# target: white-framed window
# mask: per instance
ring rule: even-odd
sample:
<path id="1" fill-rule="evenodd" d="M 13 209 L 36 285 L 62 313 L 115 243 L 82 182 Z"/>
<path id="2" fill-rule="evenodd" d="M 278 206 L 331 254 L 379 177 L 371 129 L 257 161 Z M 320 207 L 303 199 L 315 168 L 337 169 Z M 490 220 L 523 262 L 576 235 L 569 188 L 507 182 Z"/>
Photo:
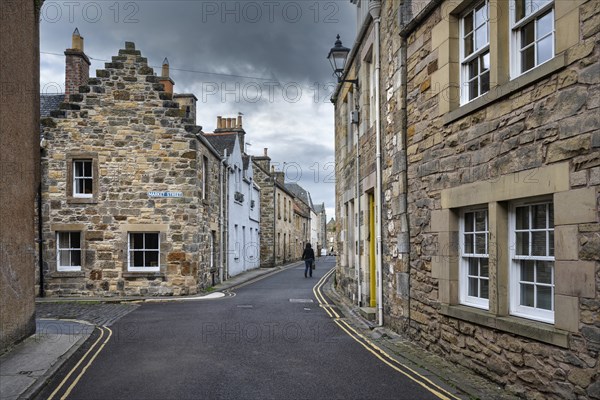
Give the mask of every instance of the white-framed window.
<path id="1" fill-rule="evenodd" d="M 555 34 L 553 0 L 512 0 L 510 17 L 512 41 L 511 59 L 512 59 L 511 65 L 512 77 L 516 77 L 548 61 L 554 57 L 555 51 L 555 42 L 554 38 Z"/>
<path id="2" fill-rule="evenodd" d="M 239 259 L 239 229 L 237 224 L 235 225 L 234 226 L 234 259 L 237 260 Z"/>
<path id="3" fill-rule="evenodd" d="M 489 234 L 488 213 L 487 209 L 471 209 L 461 211 L 460 232 L 460 256 L 459 289 L 460 303 L 466 305 L 485 309 L 489 309 Z"/>
<path id="4" fill-rule="evenodd" d="M 160 271 L 160 233 L 156 232 L 128 232 L 128 270 L 135 272 L 145 272 Z"/>
<path id="5" fill-rule="evenodd" d="M 57 271 L 80 271 L 81 269 L 82 258 L 81 239 L 81 232 L 56 232 L 57 256 Z"/>
<path id="6" fill-rule="evenodd" d="M 553 205 L 551 201 L 542 201 L 529 203 L 516 203 L 511 207 L 510 218 L 511 267 L 510 274 L 510 311 L 513 315 L 554 324 L 554 220 Z"/>
<path id="7" fill-rule="evenodd" d="M 73 160 L 73 197 L 88 198 L 93 197 L 93 160 Z"/>
<path id="8" fill-rule="evenodd" d="M 460 20 L 460 49 L 461 71 L 461 104 L 467 103 L 489 91 L 490 87 L 490 47 L 489 43 L 490 37 L 489 8 L 489 1 L 485 0 L 464 14 Z"/>

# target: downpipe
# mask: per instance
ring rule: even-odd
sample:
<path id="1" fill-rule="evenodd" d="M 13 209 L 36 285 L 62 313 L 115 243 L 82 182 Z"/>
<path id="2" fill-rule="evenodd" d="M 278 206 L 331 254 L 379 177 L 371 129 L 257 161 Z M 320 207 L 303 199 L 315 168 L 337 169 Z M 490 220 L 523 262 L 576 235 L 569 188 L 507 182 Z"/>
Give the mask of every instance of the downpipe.
<path id="1" fill-rule="evenodd" d="M 380 72 L 381 68 L 380 53 L 380 49 L 381 1 L 376 0 L 369 3 L 369 11 L 374 22 L 375 26 L 374 54 L 375 60 L 375 88 L 376 110 L 376 188 L 375 192 L 376 210 L 376 259 L 377 281 L 377 299 L 378 325 L 383 326 L 383 302 L 382 261 L 382 197 L 381 195 L 382 191 L 381 130 L 380 89 Z"/>

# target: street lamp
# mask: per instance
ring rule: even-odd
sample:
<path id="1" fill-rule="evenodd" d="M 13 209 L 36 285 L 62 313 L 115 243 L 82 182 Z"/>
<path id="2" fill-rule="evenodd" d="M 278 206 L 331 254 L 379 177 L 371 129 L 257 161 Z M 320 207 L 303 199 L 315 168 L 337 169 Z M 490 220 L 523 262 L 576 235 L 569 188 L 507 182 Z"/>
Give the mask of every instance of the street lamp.
<path id="1" fill-rule="evenodd" d="M 340 39 L 340 35 L 338 33 L 337 39 L 333 48 L 332 47 L 327 58 L 328 58 L 334 71 L 334 75 L 338 78 L 338 83 L 347 82 L 357 85 L 359 79 L 347 80 L 342 79 L 350 49 L 343 46 Z"/>

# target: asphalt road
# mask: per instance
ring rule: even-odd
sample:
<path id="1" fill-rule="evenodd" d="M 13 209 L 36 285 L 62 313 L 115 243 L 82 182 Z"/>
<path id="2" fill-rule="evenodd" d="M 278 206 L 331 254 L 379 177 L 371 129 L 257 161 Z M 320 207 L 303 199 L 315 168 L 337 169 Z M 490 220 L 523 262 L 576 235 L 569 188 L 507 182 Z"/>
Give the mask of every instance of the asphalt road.
<path id="1" fill-rule="evenodd" d="M 144 304 L 108 329 L 98 330 L 39 396 L 48 399 L 64 379 L 68 378 L 53 398 L 86 399 L 436 399 L 432 393 L 385 364 L 353 339 L 336 324 L 319 305 L 312 290 L 319 279 L 334 266 L 334 258 L 319 259 L 312 278 L 303 278 L 303 266 L 295 267 L 234 290 L 235 295 L 214 300 Z M 78 360 L 87 353 L 87 358 L 77 365 Z"/>

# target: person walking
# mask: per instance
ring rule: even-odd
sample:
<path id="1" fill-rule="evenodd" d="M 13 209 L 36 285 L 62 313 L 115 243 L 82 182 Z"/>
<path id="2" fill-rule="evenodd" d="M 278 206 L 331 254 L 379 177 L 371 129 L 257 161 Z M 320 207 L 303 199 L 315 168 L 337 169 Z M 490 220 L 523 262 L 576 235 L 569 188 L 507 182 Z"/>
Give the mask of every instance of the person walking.
<path id="1" fill-rule="evenodd" d="M 312 263 L 314 262 L 315 256 L 314 251 L 312 248 L 310 243 L 307 243 L 303 253 L 302 258 L 305 262 L 305 270 L 304 275 L 306 279 L 307 277 L 307 272 L 311 278 L 312 276 Z"/>

